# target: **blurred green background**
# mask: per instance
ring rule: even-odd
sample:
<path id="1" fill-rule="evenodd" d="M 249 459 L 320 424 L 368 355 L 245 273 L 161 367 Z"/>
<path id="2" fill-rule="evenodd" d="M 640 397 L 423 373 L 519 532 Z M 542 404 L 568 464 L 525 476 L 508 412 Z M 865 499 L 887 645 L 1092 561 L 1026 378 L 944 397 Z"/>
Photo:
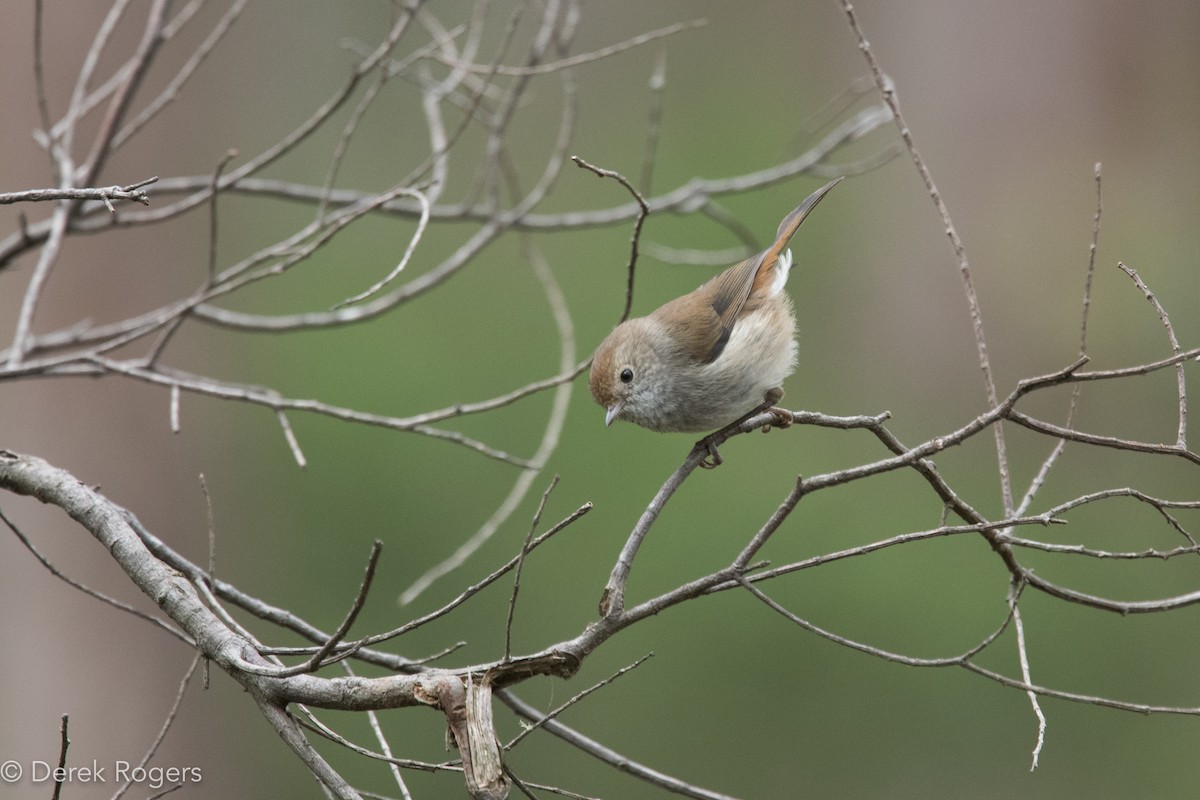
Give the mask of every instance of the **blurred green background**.
<path id="1" fill-rule="evenodd" d="M 1073 361 L 1095 204 L 1094 163 L 1104 162 L 1104 208 L 1088 346 L 1097 369 L 1130 365 L 1170 354 L 1161 324 L 1115 261 L 1136 267 L 1167 308 L 1184 347 L 1200 342 L 1197 138 L 1200 5 L 1058 1 L 1031 4 L 865 1 L 854 4 L 968 248 L 999 390 Z M 335 627 L 353 597 L 373 538 L 386 543 L 374 591 L 355 632 L 387 629 L 443 604 L 518 550 L 542 492 L 558 474 L 541 529 L 588 501 L 595 509 L 528 560 L 514 628 L 514 650 L 531 653 L 577 633 L 591 620 L 611 564 L 638 515 L 693 441 L 620 424 L 609 429 L 578 378 L 559 446 L 517 511 L 468 564 L 401 609 L 394 598 L 481 526 L 518 480 L 519 470 L 449 443 L 295 413 L 289 416 L 309 466 L 297 469 L 273 415 L 260 408 L 184 396 L 181 434 L 169 433 L 166 390 L 113 379 L 24 382 L 0 390 L 0 446 L 41 456 L 100 486 L 179 550 L 203 562 L 208 551 L 203 472 L 215 515 L 218 575 L 325 628 Z M 674 609 L 619 635 L 591 657 L 574 681 L 531 680 L 517 692 L 546 710 L 653 650 L 649 661 L 562 718 L 617 751 L 689 782 L 740 797 L 1193 797 L 1197 720 L 1042 699 L 1050 725 L 1038 770 L 1028 771 L 1038 725 L 1025 695 L 961 670 L 903 668 L 808 635 L 743 593 L 728 592 Z M 282 393 L 399 417 L 494 396 L 557 372 L 560 342 L 524 247 L 537 246 L 564 289 L 581 359 L 604 337 L 622 310 L 630 223 L 500 239 L 445 285 L 367 324 L 271 337 L 186 324 L 167 353 L 168 363 L 223 379 L 271 386 Z M 812 115 L 867 71 L 837 3 L 610 2 L 584 4 L 573 52 L 592 51 L 675 22 L 704 18 L 707 25 L 577 68 L 578 121 L 568 153 L 635 178 L 641 174 L 651 74 L 666 53 L 661 136 L 650 193 L 762 169 L 798 154 L 821 138 Z M 835 414 L 892 412 L 891 429 L 909 445 L 957 428 L 986 408 L 955 258 L 912 164 L 905 156 L 847 181 L 826 199 L 793 243 L 799 267 L 790 280 L 802 331 L 800 369 L 787 385 L 787 405 Z M 191 654 L 144 625 L 65 589 L 9 537 L 1 539 L 0 759 L 55 761 L 60 714 L 71 714 L 72 760 L 136 760 L 157 732 Z M 355 59 L 346 42 L 375 43 L 389 23 L 390 3 L 305 2 L 255 4 L 174 105 L 107 167 L 102 183 L 210 172 L 230 147 L 248 159 L 293 129 L 344 82 Z M 981 540 L 960 536 L 910 545 L 779 579 L 765 590 L 804 619 L 848 637 L 917 657 L 951 656 L 975 644 L 1004 620 L 1008 575 Z M 668 507 L 638 557 L 629 588 L 632 603 L 727 564 L 796 480 L 886 456 L 867 433 L 796 428 L 729 442 L 723 468 L 693 476 Z M 1059 689 L 1154 704 L 1197 707 L 1195 610 L 1122 618 L 1026 592 L 1022 604 L 1035 682 Z M 202 212 L 163 225 L 70 239 L 48 289 L 37 330 L 133 315 L 191 291 L 204 277 L 208 220 Z M 203 767 L 204 781 L 185 797 L 320 797 L 320 791 L 231 680 L 215 672 L 208 691 L 192 686 L 156 763 Z M 914 475 L 896 474 L 807 497 L 762 554 L 779 564 L 939 524 L 940 505 Z M 261 314 L 321 310 L 369 285 L 394 265 L 413 231 L 413 221 L 381 216 L 361 221 L 284 279 L 261 283 L 226 304 Z M 417 89 L 394 78 L 357 136 L 338 185 L 384 191 L 428 152 Z M 1167 498 L 1196 498 L 1200 479 L 1184 462 L 1069 446 L 1032 510 L 1093 490 L 1130 485 Z M 3 31 L 3 188 L 50 185 L 47 161 L 32 142 L 31 10 L 22 4 Z M 1076 424 L 1096 433 L 1170 442 L 1176 429 L 1173 371 L 1085 387 Z M 1098 562 L 1023 553 L 1044 577 L 1122 600 L 1151 599 L 1195 589 L 1194 561 Z M 503 580 L 444 621 L 400 640 L 398 651 L 419 658 L 466 641 L 443 665 L 477 663 L 501 656 L 510 582 Z M 539 733 L 510 755 L 520 777 L 610 799 L 666 796 Z M 52 511 L 3 497 L 0 502 L 63 570 L 130 602 L 142 602 L 96 543 Z M 1125 551 L 1180 544 L 1151 509 L 1119 500 L 1072 514 L 1070 524 L 1029 535 Z M 228 265 L 308 223 L 311 208 L 281 201 L 231 197 L 221 201 L 218 263 Z M 522 189 L 533 186 L 556 139 L 563 89 L 554 74 L 534 80 L 507 139 Z M 52 109 L 60 114 L 103 9 L 48 7 L 46 71 Z M 552 397 L 547 393 L 445 426 L 524 457 L 536 451 Z M 956 491 L 990 517 L 1001 510 L 992 436 L 985 435 L 936 459 Z M 761 240 L 823 179 L 804 176 L 719 202 Z M 539 213 L 608 208 L 628 201 L 622 187 L 567 164 Z M 718 267 L 669 265 L 643 254 L 633 310 L 639 314 L 699 284 Z M 397 756 L 443 760 L 441 716 L 416 709 L 381 714 Z M 737 238 L 700 215 L 649 218 L 642 241 L 682 249 L 736 248 Z M 265 174 L 319 185 L 346 114 Z M 432 226 L 403 279 L 412 279 L 451 254 L 478 226 L 458 223 Z M 1020 494 L 1052 443 L 1009 425 L 1009 453 Z M 322 744 L 322 751 L 359 787 L 397 796 L 385 769 Z M 166 52 L 148 86 L 160 88 L 223 9 L 211 8 Z M 0 273 L 0 326 L 12 327 L 33 260 Z M 482 137 L 472 129 L 452 170 L 445 200 L 455 202 L 471 182 Z M 407 775 L 414 797 L 462 797 L 457 775 Z M 888 124 L 836 156 L 846 164 L 893 146 L 899 134 Z M 986 667 L 1020 677 L 1011 631 L 978 659 Z M 111 72 L 136 40 L 140 3 L 101 64 Z M 1061 423 L 1068 391 L 1030 399 L 1029 411 Z M 512 6 L 497 3 L 481 61 L 497 48 Z M 358 715 L 322 715 L 366 745 L 371 733 Z M 510 52 L 523 55 L 541 10 L 529 7 Z M 465 21 L 465 4 L 427 4 L 447 27 Z M 45 797 L 47 786 L 4 786 L 1 797 Z M 38 220 L 45 208 L 3 208 L 5 234 L 22 211 Z M 498 706 L 500 738 L 515 736 L 520 724 Z M 116 787 L 74 786 L 73 798 Z M 272 643 L 292 639 L 251 624 Z"/>

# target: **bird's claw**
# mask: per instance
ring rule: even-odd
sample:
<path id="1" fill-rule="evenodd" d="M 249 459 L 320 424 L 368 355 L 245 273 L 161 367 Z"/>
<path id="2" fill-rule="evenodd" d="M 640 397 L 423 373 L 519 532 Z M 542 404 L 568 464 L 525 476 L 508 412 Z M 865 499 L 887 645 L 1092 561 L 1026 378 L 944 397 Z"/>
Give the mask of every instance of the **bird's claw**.
<path id="1" fill-rule="evenodd" d="M 789 410 L 777 407 L 772 407 L 765 410 L 774 418 L 774 422 L 768 422 L 763 425 L 761 429 L 764 433 L 768 432 L 771 428 L 789 428 L 795 421 L 795 415 Z"/>
<path id="2" fill-rule="evenodd" d="M 701 468 L 708 469 L 713 469 L 722 464 L 723 460 L 719 453 L 716 445 L 712 440 L 712 435 L 697 442 L 696 447 L 704 449 L 707 453 L 698 464 Z"/>

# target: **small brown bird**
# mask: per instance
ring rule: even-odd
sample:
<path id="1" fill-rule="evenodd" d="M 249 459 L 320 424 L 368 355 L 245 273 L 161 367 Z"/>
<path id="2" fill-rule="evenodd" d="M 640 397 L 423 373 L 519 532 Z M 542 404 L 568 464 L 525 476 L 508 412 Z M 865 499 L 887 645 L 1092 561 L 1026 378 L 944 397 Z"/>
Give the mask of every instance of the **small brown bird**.
<path id="1" fill-rule="evenodd" d="M 614 329 L 594 353 L 589 385 L 595 401 L 606 409 L 606 426 L 619 418 L 659 432 L 695 432 L 716 430 L 755 410 L 768 407 L 783 397 L 782 383 L 795 369 L 797 348 L 793 305 L 784 288 L 792 260 L 788 243 L 808 214 L 842 178 L 836 179 L 817 190 L 781 221 L 774 243 L 764 251 L 733 266 L 690 293 L 665 304 L 647 316 L 627 320 Z"/>

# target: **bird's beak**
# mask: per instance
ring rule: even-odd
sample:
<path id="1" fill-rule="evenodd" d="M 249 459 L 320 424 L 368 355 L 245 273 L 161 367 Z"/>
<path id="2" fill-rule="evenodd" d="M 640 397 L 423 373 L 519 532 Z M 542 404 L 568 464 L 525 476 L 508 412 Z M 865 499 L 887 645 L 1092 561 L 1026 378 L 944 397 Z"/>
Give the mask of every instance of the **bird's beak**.
<path id="1" fill-rule="evenodd" d="M 612 422 L 616 419 L 622 410 L 624 405 L 620 400 L 607 407 L 605 417 L 605 423 L 606 427 L 611 426 Z"/>

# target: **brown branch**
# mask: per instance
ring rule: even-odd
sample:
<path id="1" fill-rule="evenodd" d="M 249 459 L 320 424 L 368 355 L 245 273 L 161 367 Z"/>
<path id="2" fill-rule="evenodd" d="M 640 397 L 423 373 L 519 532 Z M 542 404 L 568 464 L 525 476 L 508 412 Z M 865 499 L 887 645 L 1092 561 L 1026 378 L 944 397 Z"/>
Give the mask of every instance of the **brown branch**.
<path id="1" fill-rule="evenodd" d="M 642 228 L 649 211 L 648 205 L 638 190 L 620 173 L 595 166 L 577 156 L 572 156 L 572 160 L 579 166 L 593 172 L 600 177 L 607 177 L 616 179 L 634 198 L 639 208 L 639 213 L 635 221 L 630 243 L 630 255 L 627 267 L 627 281 L 625 305 L 621 316 L 617 322 L 623 322 L 628 319 L 632 309 L 635 271 L 639 252 L 639 245 Z"/>
<path id="2" fill-rule="evenodd" d="M 995 408 L 999 402 L 985 339 L 981 310 L 965 249 L 930 171 L 917 148 L 911 130 L 903 116 L 893 82 L 883 71 L 859 23 L 850 0 L 840 0 L 844 12 L 881 95 L 889 108 L 916 168 L 936 209 L 954 253 L 965 292 L 973 327 L 980 369 L 983 375 L 989 407 Z M 1014 506 L 1003 427 L 999 423 L 993 427 L 1005 514 L 1011 514 Z"/>
<path id="3" fill-rule="evenodd" d="M 1088 433 L 1055 425 L 1035 418 L 1011 408 L 1006 414 L 1006 418 L 1029 429 L 1063 439 L 1104 447 L 1139 452 L 1178 456 L 1192 463 L 1200 465 L 1200 454 L 1177 445 L 1158 444 Z"/>
<path id="4" fill-rule="evenodd" d="M 65 768 L 67 753 L 70 744 L 70 740 L 68 736 L 68 729 L 69 717 L 66 713 L 61 716 L 60 735 L 60 752 L 57 772 L 55 774 L 55 781 L 53 790 L 51 800 L 60 800 L 62 786 L 66 772 Z"/>

